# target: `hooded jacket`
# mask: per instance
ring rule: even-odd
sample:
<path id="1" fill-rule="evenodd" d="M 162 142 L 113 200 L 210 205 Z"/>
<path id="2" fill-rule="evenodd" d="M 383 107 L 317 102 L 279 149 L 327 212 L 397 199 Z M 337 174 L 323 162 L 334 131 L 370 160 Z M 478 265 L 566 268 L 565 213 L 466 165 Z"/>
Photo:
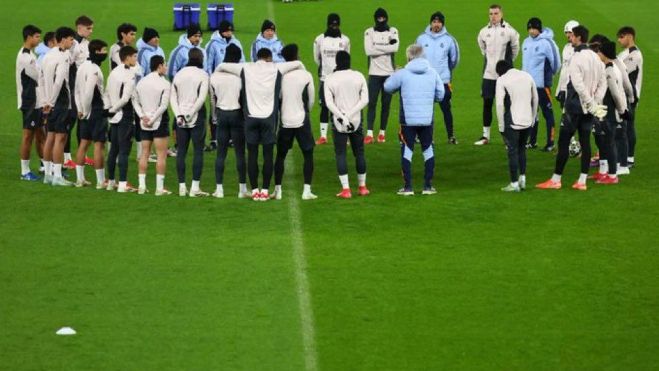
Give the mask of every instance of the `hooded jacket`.
<path id="1" fill-rule="evenodd" d="M 244 63 L 245 59 L 242 46 L 239 40 L 234 36 L 227 42 L 225 38 L 220 35 L 219 31 L 215 31 L 212 35 L 210 40 L 206 45 L 205 49 L 206 53 L 205 65 L 205 69 L 208 74 L 212 74 L 218 65 L 224 62 L 226 48 L 231 44 L 233 44 L 239 47 L 241 51 L 241 56 L 240 63 Z"/>
<path id="2" fill-rule="evenodd" d="M 141 68 L 142 76 L 147 76 L 152 72 L 150 69 L 150 62 L 152 57 L 156 55 L 163 56 L 161 57 L 165 58 L 165 54 L 163 50 L 160 46 L 156 47 L 150 45 L 141 38 L 136 43 L 138 51 L 138 64 Z"/>
<path id="3" fill-rule="evenodd" d="M 392 93 L 400 89 L 401 108 L 400 113 L 401 124 L 413 126 L 432 126 L 433 116 L 434 102 L 443 100 L 445 92 L 443 82 L 441 78 L 431 66 L 428 60 L 424 58 L 416 58 L 411 61 L 402 69 L 396 72 L 385 81 L 384 88 L 385 92 Z"/>
<path id="4" fill-rule="evenodd" d="M 460 54 L 458 43 L 454 37 L 450 35 L 445 27 L 438 33 L 432 32 L 429 25 L 424 32 L 417 39 L 415 43 L 423 47 L 426 59 L 440 76 L 444 84 L 451 82 L 452 72 L 459 62 Z"/>
<path id="5" fill-rule="evenodd" d="M 190 42 L 186 34 L 182 34 L 179 39 L 178 46 L 172 51 L 168 65 L 168 70 L 167 74 L 171 82 L 176 74 L 176 73 L 186 66 L 188 62 L 188 56 L 189 50 L 193 48 L 197 48 L 201 50 L 204 55 L 204 60 L 206 60 L 205 50 L 198 46 L 193 46 Z M 201 40 L 199 46 L 202 42 Z"/>
<path id="6" fill-rule="evenodd" d="M 281 50 L 283 49 L 283 45 L 275 33 L 272 39 L 267 39 L 260 33 L 252 44 L 251 51 L 251 56 L 252 62 L 257 62 L 257 51 L 263 48 L 269 49 L 272 53 L 272 58 L 274 63 L 280 63 L 285 61 L 281 54 Z"/>
<path id="7" fill-rule="evenodd" d="M 530 74 L 538 88 L 552 87 L 553 77 L 559 71 L 561 64 L 559 50 L 553 39 L 553 31 L 549 28 L 545 27 L 537 37 L 527 37 L 524 41 L 522 47 L 522 70 Z"/>
<path id="8" fill-rule="evenodd" d="M 42 41 L 34 50 L 35 55 L 36 53 L 37 59 L 37 65 L 39 65 L 40 66 L 42 61 L 45 56 L 51 49 L 43 42 Z"/>

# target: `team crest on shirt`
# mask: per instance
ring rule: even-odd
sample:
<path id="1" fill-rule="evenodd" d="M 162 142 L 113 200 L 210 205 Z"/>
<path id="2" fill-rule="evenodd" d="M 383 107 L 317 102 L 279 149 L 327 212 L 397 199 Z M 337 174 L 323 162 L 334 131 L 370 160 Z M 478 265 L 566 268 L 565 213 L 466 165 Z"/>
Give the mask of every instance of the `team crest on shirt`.
<path id="1" fill-rule="evenodd" d="M 505 36 L 505 33 L 502 31 L 500 35 L 501 36 Z"/>
<path id="2" fill-rule="evenodd" d="M 537 52 L 539 51 L 539 47 L 536 46 L 535 49 L 536 53 Z"/>
<path id="3" fill-rule="evenodd" d="M 340 48 L 344 48 L 344 43 L 342 42 L 340 42 L 339 45 Z"/>
<path id="4" fill-rule="evenodd" d="M 444 48 L 444 43 L 440 43 L 440 48 Z"/>

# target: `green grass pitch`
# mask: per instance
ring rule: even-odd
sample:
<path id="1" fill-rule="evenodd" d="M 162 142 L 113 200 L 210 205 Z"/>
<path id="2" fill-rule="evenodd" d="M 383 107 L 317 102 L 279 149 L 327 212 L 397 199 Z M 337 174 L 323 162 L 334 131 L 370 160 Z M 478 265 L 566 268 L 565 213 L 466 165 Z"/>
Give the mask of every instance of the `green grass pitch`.
<path id="1" fill-rule="evenodd" d="M 0 46 L 0 370 L 650 370 L 658 368 L 659 310 L 658 188 L 659 176 L 657 76 L 658 4 L 652 1 L 504 1 L 505 18 L 525 37 L 525 20 L 536 15 L 557 33 L 557 42 L 562 49 L 562 27 L 568 19 L 577 19 L 591 30 L 614 38 L 618 26 L 635 25 L 645 60 L 645 82 L 638 114 L 637 167 L 615 187 L 591 185 L 589 192 L 532 190 L 513 195 L 498 191 L 508 181 L 505 151 L 497 134 L 492 145 L 479 149 L 470 144 L 480 136 L 481 114 L 480 84 L 482 60 L 476 44 L 476 33 L 486 24 L 489 2 L 377 1 L 320 0 L 293 3 L 235 0 L 237 35 L 247 49 L 272 10 L 282 41 L 299 43 L 307 69 L 316 71 L 311 56 L 312 40 L 324 30 L 326 15 L 334 10 L 342 15 L 342 29 L 352 40 L 353 66 L 366 74 L 362 32 L 373 23 L 373 10 L 382 5 L 401 34 L 403 48 L 414 41 L 436 9 L 445 12 L 447 28 L 459 41 L 463 58 L 455 73 L 453 105 L 459 146 L 447 146 L 440 112 L 436 109 L 437 196 L 401 198 L 394 194 L 401 184 L 397 126 L 398 102 L 394 99 L 387 144 L 367 146 L 369 197 L 340 201 L 333 196 L 339 189 L 331 146 L 316 147 L 314 190 L 321 198 L 312 202 L 297 201 L 302 189 L 302 159 L 296 146 L 285 176 L 284 201 L 261 203 L 238 199 L 232 152 L 228 157 L 224 200 L 111 194 L 93 189 L 61 189 L 19 181 L 20 116 L 15 104 L 14 64 L 23 24 L 34 23 L 46 31 L 72 22 L 80 14 L 90 15 L 96 22 L 94 36 L 112 42 L 117 24 L 125 21 L 157 28 L 168 57 L 179 35 L 172 31 L 171 3 L 166 1 L 28 1 L 4 5 L 0 18 L 5 40 Z M 533 185 L 550 177 L 555 155 L 532 151 L 529 156 L 528 184 Z M 213 156 L 206 155 L 202 189 L 213 190 Z M 565 176 L 568 186 L 578 175 L 578 163 L 569 161 Z M 167 187 L 176 191 L 174 161 L 168 162 Z M 55 336 L 55 331 L 66 325 L 79 331 L 72 337 Z M 137 164 L 131 159 L 128 180 L 137 184 Z M 423 176 L 419 152 L 414 159 L 415 180 Z M 155 177 L 151 167 L 147 184 L 154 189 Z M 318 112 L 315 108 L 312 122 L 317 132 Z M 397 63 L 404 65 L 404 53 L 398 53 Z M 357 180 L 350 160 L 352 185 Z"/>

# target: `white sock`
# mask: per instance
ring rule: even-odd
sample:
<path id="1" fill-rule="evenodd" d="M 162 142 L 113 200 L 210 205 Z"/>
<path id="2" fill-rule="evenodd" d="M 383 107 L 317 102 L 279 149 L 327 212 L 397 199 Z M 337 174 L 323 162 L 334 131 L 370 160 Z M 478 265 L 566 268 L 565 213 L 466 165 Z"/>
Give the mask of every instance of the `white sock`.
<path id="1" fill-rule="evenodd" d="M 216 187 L 216 193 L 222 193 L 223 195 L 223 185 L 221 184 L 217 184 Z"/>
<path id="2" fill-rule="evenodd" d="M 245 183 L 240 183 L 239 186 L 239 192 L 242 193 L 247 193 L 247 184 Z"/>
<path id="3" fill-rule="evenodd" d="M 95 172 L 96 172 L 97 184 L 102 185 L 105 181 L 105 176 L 104 169 L 96 169 Z"/>
<path id="4" fill-rule="evenodd" d="M 379 131 L 379 135 L 385 136 L 384 135 L 386 134 L 385 130 L 381 130 Z"/>
<path id="5" fill-rule="evenodd" d="M 492 128 L 488 127 L 483 127 L 483 137 L 487 138 L 489 141 L 490 135 L 490 129 Z"/>
<path id="6" fill-rule="evenodd" d="M 303 193 L 311 193 L 311 185 L 309 184 L 304 184 L 303 191 Z"/>
<path id="7" fill-rule="evenodd" d="M 599 163 L 599 173 L 600 173 L 604 174 L 608 172 L 608 161 L 604 160 L 600 160 Z"/>
<path id="8" fill-rule="evenodd" d="M 46 176 L 50 176 L 52 175 L 52 171 L 53 165 L 52 161 L 45 161 L 43 162 L 44 166 L 44 175 Z"/>
<path id="9" fill-rule="evenodd" d="M 339 179 L 342 187 L 344 189 L 349 189 L 349 181 L 347 173 L 346 175 L 339 175 Z"/>
<path id="10" fill-rule="evenodd" d="M 127 181 L 119 181 L 119 183 L 118 188 L 122 189 L 126 189 L 127 187 Z"/>
<path id="11" fill-rule="evenodd" d="M 511 185 L 516 188 L 519 188 L 519 181 L 517 182 L 511 182 Z"/>
<path id="12" fill-rule="evenodd" d="M 561 182 L 561 180 L 562 176 L 557 174 L 553 174 L 551 180 L 556 183 Z"/>
<path id="13" fill-rule="evenodd" d="M 62 178 L 62 166 L 63 166 L 60 162 L 60 164 L 53 163 L 53 176 L 57 178 Z"/>
<path id="14" fill-rule="evenodd" d="M 266 196 L 266 198 L 269 194 L 269 190 L 267 189 L 262 189 L 261 191 L 262 195 Z"/>
<path id="15" fill-rule="evenodd" d="M 20 160 L 21 164 L 21 175 L 24 175 L 30 172 L 30 167 L 29 169 L 30 162 L 29 158 L 28 160 Z"/>
<path id="16" fill-rule="evenodd" d="M 85 180 L 84 173 L 84 166 L 76 165 L 76 177 L 78 182 L 81 182 Z"/>
<path id="17" fill-rule="evenodd" d="M 185 183 L 179 183 L 179 192 L 187 191 L 187 188 Z"/>
<path id="18" fill-rule="evenodd" d="M 198 181 L 193 180 L 192 182 L 191 189 L 192 192 L 195 192 L 200 190 L 200 181 L 196 180 Z"/>
<path id="19" fill-rule="evenodd" d="M 64 156 L 64 162 L 72 160 L 71 153 L 66 153 L 65 151 Z"/>
<path id="20" fill-rule="evenodd" d="M 276 194 L 281 194 L 282 190 L 282 186 L 280 185 L 275 185 L 274 192 Z"/>
<path id="21" fill-rule="evenodd" d="M 358 183 L 360 187 L 362 187 L 366 186 L 366 173 L 362 174 L 358 174 Z"/>
<path id="22" fill-rule="evenodd" d="M 524 175 L 519 175 L 518 182 L 521 183 L 525 183 L 526 181 L 526 176 Z"/>
<path id="23" fill-rule="evenodd" d="M 146 174 L 140 173 L 139 175 L 138 173 L 139 188 L 146 188 Z"/>
<path id="24" fill-rule="evenodd" d="M 328 125 L 329 127 L 328 123 L 321 123 L 320 125 L 321 137 L 325 138 L 327 137 Z"/>
<path id="25" fill-rule="evenodd" d="M 373 130 L 367 130 L 367 136 L 371 136 L 372 138 L 373 134 Z"/>
<path id="26" fill-rule="evenodd" d="M 578 183 L 582 184 L 586 184 L 587 179 L 588 175 L 587 173 L 581 173 L 578 180 Z"/>
<path id="27" fill-rule="evenodd" d="M 163 190 L 164 188 L 164 182 L 165 176 L 160 174 L 157 174 L 156 177 L 156 190 Z"/>
<path id="28" fill-rule="evenodd" d="M 634 163 L 634 158 L 633 156 L 631 157 L 627 157 L 628 162 L 630 163 Z"/>

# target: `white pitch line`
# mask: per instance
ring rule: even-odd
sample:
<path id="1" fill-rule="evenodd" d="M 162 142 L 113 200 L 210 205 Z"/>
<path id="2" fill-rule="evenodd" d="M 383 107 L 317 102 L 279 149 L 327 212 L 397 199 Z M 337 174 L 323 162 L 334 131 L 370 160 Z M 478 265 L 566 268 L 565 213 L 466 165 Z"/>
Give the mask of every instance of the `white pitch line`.
<path id="1" fill-rule="evenodd" d="M 313 312 L 311 301 L 309 280 L 307 274 L 307 266 L 304 242 L 302 232 L 302 225 L 299 204 L 299 198 L 300 196 L 298 192 L 292 192 L 287 194 L 290 217 L 291 238 L 293 249 L 293 255 L 295 266 L 295 272 L 296 284 L 303 340 L 306 371 L 318 371 Z M 290 170 L 295 166 L 290 153 L 287 166 Z M 286 177 L 290 180 L 291 176 Z M 290 181 L 286 183 L 291 184 Z"/>
<path id="2" fill-rule="evenodd" d="M 313 310 L 311 302 L 310 287 L 307 272 L 307 266 L 304 242 L 302 231 L 302 224 L 299 203 L 299 195 L 296 191 L 287 194 L 290 219 L 291 240 L 293 249 L 292 253 L 294 258 L 296 287 L 300 317 L 304 351 L 305 366 L 305 370 L 310 371 L 318 371 Z M 286 162 L 286 166 L 289 170 L 286 176 L 287 184 L 294 184 L 291 174 L 291 170 L 295 169 L 295 163 L 292 152 L 288 154 Z M 267 3 L 267 12 L 270 19 L 275 23 L 274 0 L 269 0 Z"/>

